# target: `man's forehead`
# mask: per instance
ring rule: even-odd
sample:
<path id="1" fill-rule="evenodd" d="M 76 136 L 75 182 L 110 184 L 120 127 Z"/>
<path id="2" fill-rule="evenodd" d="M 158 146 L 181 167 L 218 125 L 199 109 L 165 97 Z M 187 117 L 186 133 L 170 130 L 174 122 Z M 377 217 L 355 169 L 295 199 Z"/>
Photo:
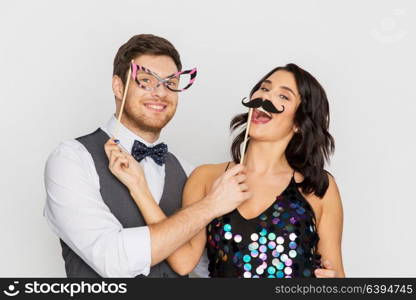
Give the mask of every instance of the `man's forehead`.
<path id="1" fill-rule="evenodd" d="M 138 65 L 142 66 L 152 71 L 157 74 L 161 77 L 163 78 L 177 72 L 177 68 L 173 60 L 173 59 L 168 56 L 142 55 L 134 59 L 134 62 Z"/>

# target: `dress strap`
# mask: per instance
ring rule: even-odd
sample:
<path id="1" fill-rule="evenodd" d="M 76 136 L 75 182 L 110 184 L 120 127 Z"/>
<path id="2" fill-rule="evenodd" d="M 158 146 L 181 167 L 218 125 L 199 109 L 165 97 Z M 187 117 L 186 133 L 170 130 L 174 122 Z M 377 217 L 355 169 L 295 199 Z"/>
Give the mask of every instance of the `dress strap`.
<path id="1" fill-rule="evenodd" d="M 228 163 L 224 171 L 224 172 L 227 171 L 228 168 L 231 162 L 228 162 Z"/>

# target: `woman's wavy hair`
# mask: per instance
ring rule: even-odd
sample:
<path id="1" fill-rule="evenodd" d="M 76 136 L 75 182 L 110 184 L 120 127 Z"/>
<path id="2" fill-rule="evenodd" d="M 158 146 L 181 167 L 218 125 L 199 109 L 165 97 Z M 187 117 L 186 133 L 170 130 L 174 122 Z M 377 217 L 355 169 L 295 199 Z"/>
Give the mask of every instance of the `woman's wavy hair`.
<path id="1" fill-rule="evenodd" d="M 250 98 L 260 87 L 263 82 L 276 71 L 283 70 L 291 73 L 294 75 L 301 101 L 295 114 L 294 121 L 299 130 L 294 134 L 285 151 L 286 158 L 290 166 L 304 176 L 304 180 L 299 185 L 304 193 L 308 194 L 313 193 L 322 199 L 329 185 L 328 172 L 324 168 L 325 161 L 329 161 L 329 156 L 335 151 L 335 143 L 333 138 L 328 131 L 330 119 L 329 112 L 329 106 L 326 94 L 323 88 L 319 83 L 312 75 L 295 64 L 291 63 L 284 66 L 276 67 L 264 76 L 252 89 L 250 93 Z M 245 129 L 234 137 L 231 147 L 231 154 L 234 162 L 239 164 L 241 153 L 241 145 L 244 141 Z M 246 128 L 248 116 L 248 112 L 234 116 L 230 124 L 231 133 L 238 129 Z"/>

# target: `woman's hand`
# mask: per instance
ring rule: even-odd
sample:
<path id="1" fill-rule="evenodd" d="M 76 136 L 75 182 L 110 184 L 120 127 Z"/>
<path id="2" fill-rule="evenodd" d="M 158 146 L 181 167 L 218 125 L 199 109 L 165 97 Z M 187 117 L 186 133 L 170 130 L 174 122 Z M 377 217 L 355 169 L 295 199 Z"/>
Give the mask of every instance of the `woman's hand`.
<path id="1" fill-rule="evenodd" d="M 113 175 L 117 177 L 132 193 L 134 189 L 146 187 L 147 189 L 147 184 L 142 166 L 128 153 L 120 148 L 114 139 L 109 139 L 104 146 L 105 152 L 109 160 L 109 168 Z"/>

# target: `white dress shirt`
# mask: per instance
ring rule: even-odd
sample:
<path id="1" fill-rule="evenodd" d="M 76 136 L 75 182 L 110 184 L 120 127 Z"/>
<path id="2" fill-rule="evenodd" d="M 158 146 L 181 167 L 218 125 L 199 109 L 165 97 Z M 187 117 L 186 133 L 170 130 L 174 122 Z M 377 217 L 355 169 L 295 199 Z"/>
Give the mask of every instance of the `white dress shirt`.
<path id="1" fill-rule="evenodd" d="M 66 244 L 102 277 L 134 277 L 140 274 L 148 275 L 150 271 L 151 259 L 151 248 L 150 233 L 147 226 L 131 228 L 123 228 L 121 224 L 104 202 L 100 193 L 99 179 L 92 156 L 84 146 L 74 138 L 60 143 L 56 149 L 50 154 L 45 167 L 45 175 L 46 203 L 44 209 L 44 214 L 50 227 Z M 146 157 L 141 162 L 149 188 L 155 200 L 159 203 L 164 189 L 165 171 L 165 165 L 160 166 L 150 157 Z M 138 140 L 150 147 L 162 142 L 158 140 L 152 144 L 147 142 L 124 126 L 120 124 L 117 137 L 122 145 L 129 153 L 135 140 Z M 194 272 L 197 276 L 208 277 L 206 252 Z M 110 136 L 113 136 L 117 122 L 114 114 L 107 123 L 100 128 Z M 192 171 L 194 167 L 176 155 L 188 177 Z"/>

